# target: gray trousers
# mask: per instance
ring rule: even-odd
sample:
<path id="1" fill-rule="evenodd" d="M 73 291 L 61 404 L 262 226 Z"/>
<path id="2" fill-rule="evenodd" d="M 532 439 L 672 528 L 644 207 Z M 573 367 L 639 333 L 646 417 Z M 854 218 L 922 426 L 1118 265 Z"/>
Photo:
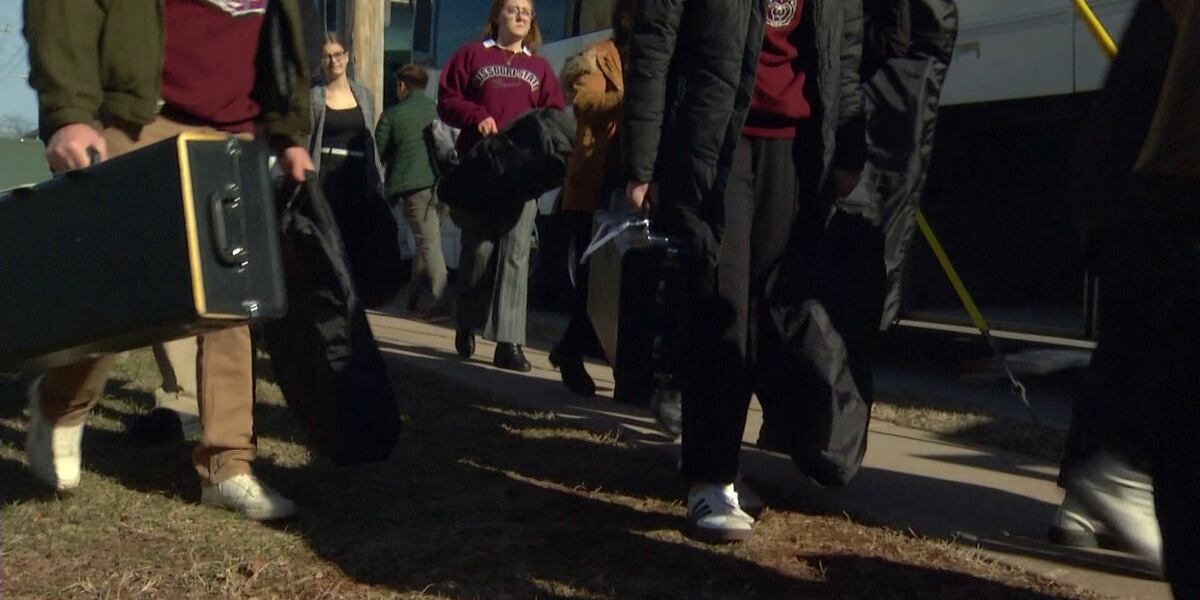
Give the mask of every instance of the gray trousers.
<path id="1" fill-rule="evenodd" d="M 459 225 L 462 231 L 462 245 L 456 294 L 457 300 L 456 317 L 460 326 L 483 329 L 484 338 L 500 343 L 524 344 L 526 338 L 527 292 L 532 231 L 537 212 L 536 200 L 526 202 L 518 222 L 504 234 L 488 230 L 486 225 L 465 218 Z"/>
<path id="2" fill-rule="evenodd" d="M 412 279 L 408 287 L 407 299 L 411 305 L 420 297 L 424 283 L 428 283 L 432 298 L 432 307 L 437 308 L 447 299 L 444 292 L 447 286 L 447 267 L 442 248 L 441 226 L 445 206 L 435 200 L 431 187 L 402 194 L 393 204 L 395 212 L 401 211 L 413 233 L 416 245 L 416 250 L 412 268 Z M 407 240 L 400 240 L 404 245 Z"/>

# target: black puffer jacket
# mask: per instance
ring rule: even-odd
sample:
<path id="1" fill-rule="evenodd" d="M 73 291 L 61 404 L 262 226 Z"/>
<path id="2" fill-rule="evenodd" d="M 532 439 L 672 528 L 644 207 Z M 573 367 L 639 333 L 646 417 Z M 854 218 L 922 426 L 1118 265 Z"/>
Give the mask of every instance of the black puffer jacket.
<path id="1" fill-rule="evenodd" d="M 574 145 L 575 123 L 561 111 L 555 108 L 535 109 L 513 121 L 499 134 L 483 138 L 461 157 L 458 166 L 442 176 L 437 185 L 439 200 L 458 212 L 456 219 L 475 217 L 488 229 L 503 232 L 509 230 L 519 218 L 526 202 L 564 184 L 566 169 Z"/>
<path id="2" fill-rule="evenodd" d="M 765 0 L 644 0 L 636 8 L 624 102 L 625 109 L 622 145 L 629 180 L 658 182 L 661 207 L 657 225 L 715 260 L 723 217 L 721 206 L 725 178 L 751 101 L 758 56 L 763 41 Z M 862 0 L 807 0 L 805 30 L 808 43 L 804 51 L 818 94 L 810 100 L 820 124 L 821 186 L 834 165 L 851 170 L 860 170 L 866 158 L 860 72 L 862 50 Z"/>

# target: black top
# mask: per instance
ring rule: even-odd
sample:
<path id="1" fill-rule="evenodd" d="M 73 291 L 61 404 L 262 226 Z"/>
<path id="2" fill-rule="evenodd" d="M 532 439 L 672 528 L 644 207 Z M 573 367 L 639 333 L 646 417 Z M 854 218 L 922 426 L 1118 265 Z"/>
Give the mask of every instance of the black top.
<path id="1" fill-rule="evenodd" d="M 338 110 L 326 107 L 325 120 L 321 143 L 324 148 L 337 148 L 352 151 L 365 151 L 368 132 L 359 107 Z"/>

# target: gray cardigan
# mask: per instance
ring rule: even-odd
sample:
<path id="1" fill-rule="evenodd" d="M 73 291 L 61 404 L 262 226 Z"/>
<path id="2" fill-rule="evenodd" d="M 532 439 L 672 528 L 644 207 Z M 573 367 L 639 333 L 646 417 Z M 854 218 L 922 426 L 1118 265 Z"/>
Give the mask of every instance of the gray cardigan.
<path id="1" fill-rule="evenodd" d="M 374 181 L 370 182 L 370 188 L 382 194 L 385 178 L 374 136 L 375 122 L 374 96 L 367 87 L 350 79 L 352 93 L 360 109 L 368 133 L 367 160 L 376 167 L 371 171 L 374 175 Z M 312 134 L 309 141 L 308 147 L 318 174 L 320 171 L 321 152 L 326 108 L 326 86 L 318 85 L 311 89 Z"/>

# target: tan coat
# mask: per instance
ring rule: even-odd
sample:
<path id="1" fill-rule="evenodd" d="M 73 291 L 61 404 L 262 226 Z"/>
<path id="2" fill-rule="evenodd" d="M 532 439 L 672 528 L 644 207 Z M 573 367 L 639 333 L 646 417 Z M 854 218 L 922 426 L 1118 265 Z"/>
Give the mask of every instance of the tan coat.
<path id="1" fill-rule="evenodd" d="M 1136 165 L 1138 171 L 1146 174 L 1200 178 L 1200 116 L 1196 113 L 1200 108 L 1200 79 L 1197 75 L 1197 69 L 1200 64 L 1200 3 L 1190 0 L 1164 0 L 1163 5 L 1178 24 L 1178 34 L 1151 129 Z"/>
<path id="2" fill-rule="evenodd" d="M 575 148 L 570 160 L 563 196 L 563 209 L 592 211 L 607 206 L 607 198 L 603 198 L 605 178 L 617 175 L 619 145 L 617 141 L 624 88 L 622 66 L 619 53 L 610 39 L 593 45 L 567 63 L 561 79 L 573 106 L 577 124 Z"/>

